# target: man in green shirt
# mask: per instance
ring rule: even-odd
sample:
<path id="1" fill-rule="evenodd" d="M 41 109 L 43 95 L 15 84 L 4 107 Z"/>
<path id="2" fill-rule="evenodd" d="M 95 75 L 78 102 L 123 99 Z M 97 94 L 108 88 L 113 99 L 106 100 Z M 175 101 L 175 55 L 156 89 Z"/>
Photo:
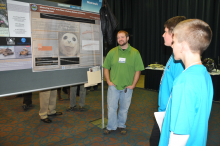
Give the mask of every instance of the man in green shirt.
<path id="1" fill-rule="evenodd" d="M 126 124 L 128 110 L 130 105 L 133 91 L 138 81 L 141 71 L 144 70 L 144 67 L 139 51 L 132 47 L 128 43 L 129 37 L 126 31 L 122 30 L 118 32 L 117 37 L 118 46 L 110 50 L 110 51 L 107 55 L 103 66 L 104 70 L 104 75 L 107 82 L 109 86 L 107 96 L 108 118 L 108 123 L 107 127 L 104 131 L 104 134 L 110 134 L 112 130 L 116 130 L 118 128 L 123 135 L 126 134 L 126 127 L 125 122 Z M 119 108 L 118 115 L 117 114 L 118 104 Z"/>

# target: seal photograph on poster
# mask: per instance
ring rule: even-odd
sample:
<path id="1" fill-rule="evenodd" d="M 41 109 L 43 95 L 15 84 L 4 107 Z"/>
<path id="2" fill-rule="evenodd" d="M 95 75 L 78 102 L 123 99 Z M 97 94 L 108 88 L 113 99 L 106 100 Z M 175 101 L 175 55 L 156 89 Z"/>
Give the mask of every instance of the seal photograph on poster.
<path id="1" fill-rule="evenodd" d="M 79 44 L 78 35 L 73 33 L 67 32 L 65 33 L 61 32 L 63 33 L 59 33 L 59 52 L 60 56 L 64 56 L 69 57 L 79 56 Z"/>

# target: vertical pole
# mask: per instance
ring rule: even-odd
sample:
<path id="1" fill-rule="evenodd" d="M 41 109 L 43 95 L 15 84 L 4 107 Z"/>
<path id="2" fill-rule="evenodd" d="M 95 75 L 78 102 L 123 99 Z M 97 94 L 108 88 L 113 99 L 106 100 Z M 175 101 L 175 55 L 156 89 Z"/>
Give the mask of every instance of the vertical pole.
<path id="1" fill-rule="evenodd" d="M 104 88 L 103 75 L 103 57 L 104 53 L 103 48 L 103 40 L 101 44 L 102 44 L 102 60 L 101 58 L 102 64 L 101 68 L 102 70 L 102 80 L 101 78 L 102 82 L 102 126 L 103 130 L 105 126 L 104 125 Z M 103 35 L 101 35 L 102 37 L 102 41 L 103 39 Z"/>

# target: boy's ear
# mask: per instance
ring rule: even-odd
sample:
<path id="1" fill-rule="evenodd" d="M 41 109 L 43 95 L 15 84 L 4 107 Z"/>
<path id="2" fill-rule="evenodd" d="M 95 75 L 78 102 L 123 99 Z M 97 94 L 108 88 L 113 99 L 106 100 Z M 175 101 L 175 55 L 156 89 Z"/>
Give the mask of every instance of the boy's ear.
<path id="1" fill-rule="evenodd" d="M 181 53 L 184 52 L 188 51 L 189 48 L 187 43 L 184 41 L 181 43 Z"/>

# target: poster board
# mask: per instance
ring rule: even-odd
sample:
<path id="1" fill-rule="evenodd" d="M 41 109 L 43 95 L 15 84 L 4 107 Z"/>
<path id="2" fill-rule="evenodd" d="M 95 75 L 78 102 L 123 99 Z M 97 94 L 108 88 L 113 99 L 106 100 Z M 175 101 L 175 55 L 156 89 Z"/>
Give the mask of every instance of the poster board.
<path id="1" fill-rule="evenodd" d="M 0 82 L 1 86 L 0 91 L 0 97 L 25 93 L 44 90 L 48 89 L 52 89 L 60 87 L 80 84 L 88 82 L 87 76 L 87 72 L 91 66 L 101 65 L 102 43 L 101 31 L 98 32 L 98 39 L 87 40 L 81 38 L 82 32 L 80 31 L 77 32 L 77 36 L 80 41 L 79 45 L 81 50 L 80 51 L 80 55 L 79 59 L 82 63 L 77 66 L 61 65 L 60 55 L 58 57 L 59 67 L 57 68 L 38 70 L 33 71 L 35 61 L 37 57 L 34 57 L 33 40 L 33 29 L 31 29 L 31 45 L 27 45 L 32 49 L 32 68 L 15 69 L 0 71 L 1 75 Z M 98 26 L 100 25 L 99 15 L 97 14 L 81 11 L 73 9 L 68 9 L 60 7 L 58 3 L 40 0 L 16 0 L 16 1 L 30 4 L 30 12 L 32 4 L 34 4 L 42 7 L 44 10 L 40 12 L 38 16 L 43 18 L 45 16 L 44 21 L 48 21 L 48 17 L 53 16 L 52 11 L 45 11 L 46 9 L 44 8 L 52 8 L 63 11 L 76 14 L 75 18 L 72 16 L 68 16 L 72 18 L 71 19 L 70 23 L 74 22 L 75 23 L 82 28 L 81 26 L 89 26 L 93 25 Z M 48 44 L 45 41 L 46 45 L 44 45 L 41 43 L 37 43 L 36 47 L 46 50 L 52 48 L 45 48 Z M 99 49 L 93 47 L 91 51 L 87 46 L 91 44 L 96 45 Z M 33 21 L 31 11 L 30 13 L 30 19 L 31 19 L 30 23 L 43 22 L 41 21 Z M 10 38 L 15 38 L 21 41 L 23 37 L 19 38 L 20 37 L 14 37 L 9 35 Z M 81 18 L 80 15 L 85 16 L 89 18 Z M 30 37 L 24 37 L 26 41 Z M 38 41 L 43 39 L 38 37 Z M 83 45 L 86 49 L 81 49 Z M 54 57 L 54 53 L 53 55 L 48 57 Z M 52 46 L 54 43 L 50 43 L 53 44 L 48 46 Z M 3 36 L 6 38 L 8 36 Z M 52 18 L 49 20 L 52 21 Z M 62 20 L 66 22 L 66 20 Z M 34 35 L 36 36 L 36 32 Z M 22 44 L 25 46 L 26 44 Z"/>

